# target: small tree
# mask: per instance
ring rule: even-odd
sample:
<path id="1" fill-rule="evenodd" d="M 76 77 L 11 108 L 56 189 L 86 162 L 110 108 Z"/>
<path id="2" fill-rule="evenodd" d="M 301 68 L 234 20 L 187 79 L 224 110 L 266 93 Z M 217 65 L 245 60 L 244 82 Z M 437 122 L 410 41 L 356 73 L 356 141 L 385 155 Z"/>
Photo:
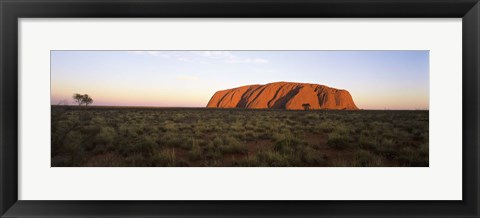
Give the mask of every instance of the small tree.
<path id="1" fill-rule="evenodd" d="M 304 109 L 305 110 L 309 110 L 311 105 L 308 103 L 304 103 L 306 104 L 302 104 L 302 106 Z"/>
<path id="2" fill-rule="evenodd" d="M 76 93 L 74 95 L 73 93 L 73 98 L 76 103 L 80 106 L 83 104 L 83 95 Z"/>
<path id="3" fill-rule="evenodd" d="M 89 106 L 88 105 L 93 103 L 93 99 L 87 94 L 82 94 L 84 95 L 76 93 L 73 96 L 74 101 L 80 106 L 83 104 L 85 104 L 85 106 Z"/>
<path id="4" fill-rule="evenodd" d="M 86 107 L 90 104 L 94 103 L 93 102 L 93 99 L 92 98 L 87 95 L 89 94 L 85 94 L 84 96 L 83 94 L 83 101 Z"/>

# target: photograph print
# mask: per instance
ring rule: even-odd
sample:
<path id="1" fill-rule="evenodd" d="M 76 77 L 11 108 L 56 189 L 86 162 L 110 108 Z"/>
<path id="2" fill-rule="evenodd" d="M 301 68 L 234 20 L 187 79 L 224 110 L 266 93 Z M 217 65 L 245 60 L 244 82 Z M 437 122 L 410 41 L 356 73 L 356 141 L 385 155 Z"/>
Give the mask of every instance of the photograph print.
<path id="1" fill-rule="evenodd" d="M 51 167 L 429 167 L 429 51 L 425 50 L 233 50 L 190 50 L 86 51 L 52 50 L 51 58 Z"/>

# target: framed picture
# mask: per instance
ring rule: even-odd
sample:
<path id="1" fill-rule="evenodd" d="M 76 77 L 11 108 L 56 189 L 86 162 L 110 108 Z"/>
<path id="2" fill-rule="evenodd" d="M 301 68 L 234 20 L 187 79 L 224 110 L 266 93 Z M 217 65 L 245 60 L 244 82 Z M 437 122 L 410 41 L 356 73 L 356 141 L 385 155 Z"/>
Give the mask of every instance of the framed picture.
<path id="1" fill-rule="evenodd" d="M 479 1 L 416 0 L 405 2 L 385 0 L 373 1 L 290 0 L 258 1 L 105 1 L 75 0 L 53 1 L 1 1 L 1 134 L 0 207 L 1 217 L 148 217 L 315 216 L 386 216 L 479 217 L 478 123 L 479 63 Z"/>

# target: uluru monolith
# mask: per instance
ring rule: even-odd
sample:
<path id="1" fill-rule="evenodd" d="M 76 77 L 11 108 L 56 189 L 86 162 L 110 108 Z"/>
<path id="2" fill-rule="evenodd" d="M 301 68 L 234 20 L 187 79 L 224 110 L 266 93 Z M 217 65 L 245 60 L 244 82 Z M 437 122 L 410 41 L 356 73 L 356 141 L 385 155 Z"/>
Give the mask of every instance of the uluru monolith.
<path id="1" fill-rule="evenodd" d="M 358 110 L 349 92 L 346 90 L 332 88 L 324 85 L 305 83 L 283 82 L 276 82 L 263 85 L 249 85 L 225 90 L 217 91 L 211 98 L 207 105 L 207 108 L 236 108 L 259 109 L 275 109 L 302 110 L 306 109 L 307 104 L 309 110 L 321 109 L 340 110 Z"/>

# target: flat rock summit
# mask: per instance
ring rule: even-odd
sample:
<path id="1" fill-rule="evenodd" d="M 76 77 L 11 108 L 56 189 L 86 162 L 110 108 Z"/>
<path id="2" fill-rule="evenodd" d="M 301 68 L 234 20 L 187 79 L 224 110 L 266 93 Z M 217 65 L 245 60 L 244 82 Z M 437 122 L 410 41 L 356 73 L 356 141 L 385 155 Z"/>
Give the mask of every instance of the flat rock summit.
<path id="1" fill-rule="evenodd" d="M 319 109 L 342 110 L 358 110 L 349 92 L 346 90 L 337 89 L 322 85 L 305 83 L 283 82 L 276 82 L 263 85 L 249 85 L 225 90 L 217 91 L 211 98 L 207 105 L 207 108 L 228 108 L 269 109 L 285 109 L 290 110 Z"/>

